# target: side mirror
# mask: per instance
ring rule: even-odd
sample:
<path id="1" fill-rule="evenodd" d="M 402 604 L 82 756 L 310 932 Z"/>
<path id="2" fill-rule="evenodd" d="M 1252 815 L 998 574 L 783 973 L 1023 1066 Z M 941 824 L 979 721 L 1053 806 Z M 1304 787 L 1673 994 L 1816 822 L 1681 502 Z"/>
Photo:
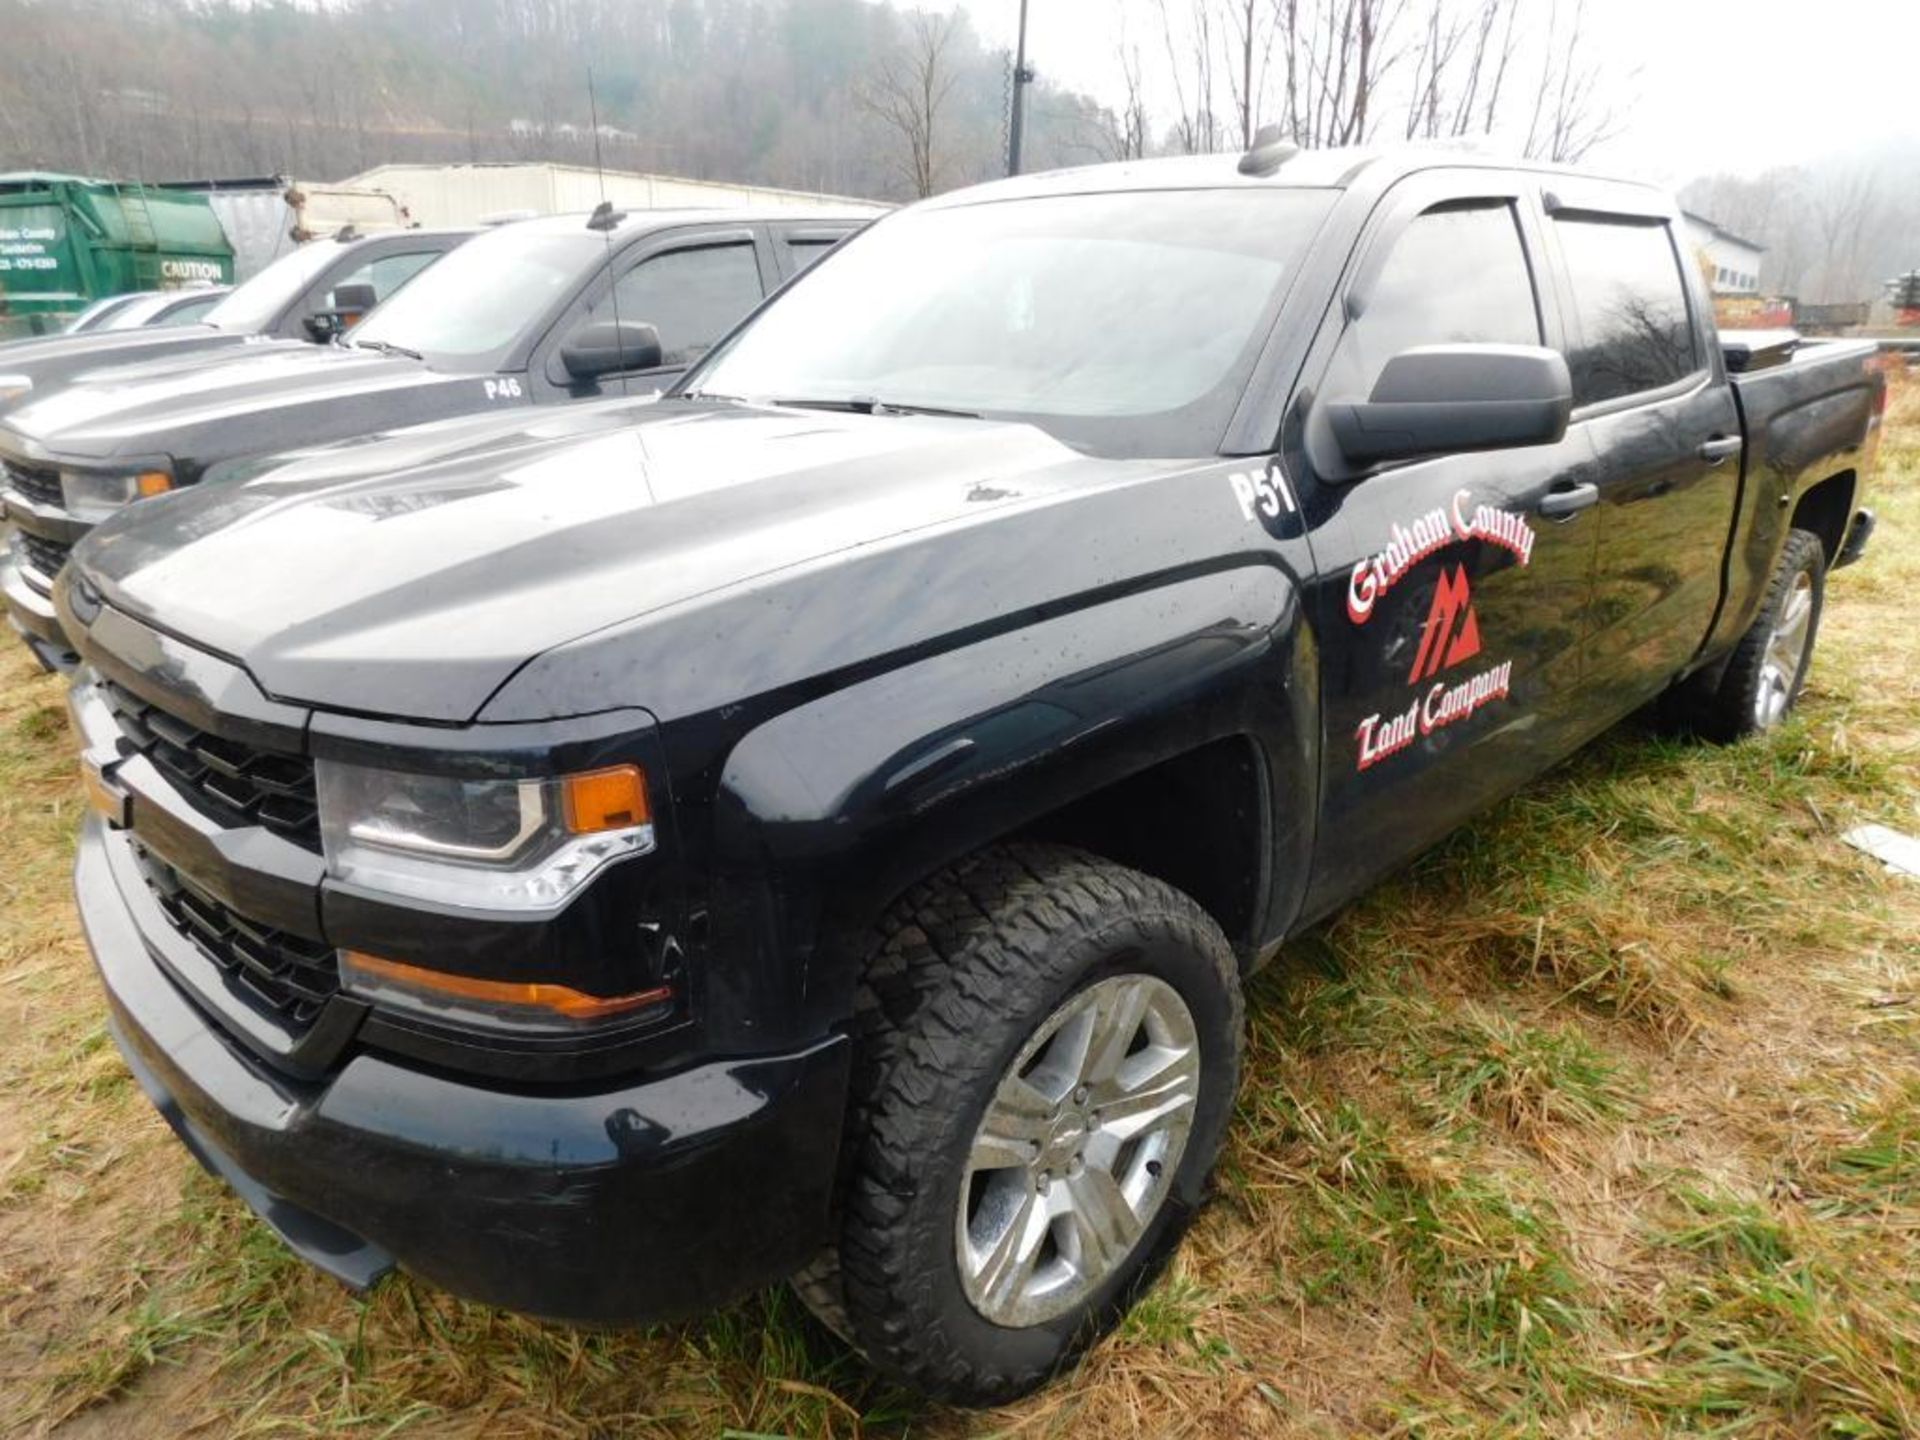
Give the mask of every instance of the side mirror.
<path id="1" fill-rule="evenodd" d="M 303 325 L 310 337 L 318 343 L 327 343 L 352 327 L 379 303 L 376 288 L 367 284 L 341 284 L 332 291 L 332 309 L 317 312 L 304 318 Z"/>
<path id="2" fill-rule="evenodd" d="M 655 326 L 643 322 L 606 320 L 584 325 L 567 338 L 561 347 L 560 360 L 568 373 L 575 381 L 588 382 L 610 374 L 660 367 L 664 363 L 661 343 Z"/>
<path id="3" fill-rule="evenodd" d="M 343 330 L 355 324 L 380 303 L 376 288 L 369 284 L 342 284 L 333 291 L 334 310 L 339 328 Z"/>
<path id="4" fill-rule="evenodd" d="M 1329 417 L 1334 437 L 1347 461 L 1361 464 L 1445 454 L 1557 443 L 1565 434 L 1571 410 L 1571 380 L 1564 357 L 1555 350 L 1530 346 L 1467 344 L 1414 347 L 1389 360 L 1366 402 L 1329 402 Z"/>

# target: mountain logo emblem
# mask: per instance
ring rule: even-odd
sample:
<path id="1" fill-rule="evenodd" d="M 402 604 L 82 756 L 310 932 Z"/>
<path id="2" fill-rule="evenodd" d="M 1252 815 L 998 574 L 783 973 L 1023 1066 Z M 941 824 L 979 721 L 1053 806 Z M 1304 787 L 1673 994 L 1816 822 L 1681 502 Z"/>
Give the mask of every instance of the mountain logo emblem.
<path id="1" fill-rule="evenodd" d="M 1419 682 L 1479 653 L 1482 645 L 1465 567 L 1457 565 L 1442 575 L 1434 595 L 1409 680 L 1410 684 Z"/>

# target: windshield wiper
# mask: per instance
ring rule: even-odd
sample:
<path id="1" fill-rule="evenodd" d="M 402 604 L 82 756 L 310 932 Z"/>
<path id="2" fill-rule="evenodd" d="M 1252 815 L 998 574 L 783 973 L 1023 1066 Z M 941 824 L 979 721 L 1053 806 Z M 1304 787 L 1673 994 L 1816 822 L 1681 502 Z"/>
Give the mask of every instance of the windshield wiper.
<path id="1" fill-rule="evenodd" d="M 751 403 L 744 397 L 703 390 L 683 391 L 672 398 L 676 399 L 736 404 L 747 404 Z"/>
<path id="2" fill-rule="evenodd" d="M 383 354 L 398 355 L 417 361 L 424 361 L 424 356 L 418 351 L 389 342 L 375 339 L 363 339 L 349 342 L 354 348 L 366 348 Z"/>
<path id="3" fill-rule="evenodd" d="M 874 415 L 916 415 L 977 420 L 983 418 L 979 413 L 957 409 L 907 403 L 890 402 L 871 397 L 855 397 L 848 399 L 822 399 L 794 398 L 776 399 L 772 403 L 778 406 Z"/>

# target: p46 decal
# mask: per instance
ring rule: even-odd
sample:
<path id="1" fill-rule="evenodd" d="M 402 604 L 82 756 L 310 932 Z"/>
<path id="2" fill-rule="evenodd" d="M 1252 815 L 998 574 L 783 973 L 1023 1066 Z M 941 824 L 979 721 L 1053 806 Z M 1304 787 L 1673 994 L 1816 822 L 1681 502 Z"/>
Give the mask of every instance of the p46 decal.
<path id="1" fill-rule="evenodd" d="M 521 380 L 515 377 L 486 378 L 483 382 L 484 393 L 488 401 L 507 399 L 517 400 L 525 397 Z"/>

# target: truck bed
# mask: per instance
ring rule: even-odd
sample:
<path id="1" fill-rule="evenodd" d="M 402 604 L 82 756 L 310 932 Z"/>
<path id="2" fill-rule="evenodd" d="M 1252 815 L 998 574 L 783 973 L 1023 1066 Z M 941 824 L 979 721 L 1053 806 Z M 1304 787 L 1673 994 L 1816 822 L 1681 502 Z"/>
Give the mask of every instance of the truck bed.
<path id="1" fill-rule="evenodd" d="M 1844 476 L 1852 481 L 1843 499 L 1831 501 L 1837 527 L 1828 551 L 1831 562 L 1859 501 L 1857 478 L 1863 472 L 1884 400 L 1884 378 L 1872 364 L 1877 347 L 1872 341 L 1807 339 L 1789 331 L 1728 332 L 1720 337 L 1746 443 L 1741 458 L 1740 490 L 1729 547 L 1723 605 L 1714 627 L 1715 648 L 1742 633 L 1753 620 L 1788 528 L 1796 522 L 1795 499 L 1823 481 Z"/>

